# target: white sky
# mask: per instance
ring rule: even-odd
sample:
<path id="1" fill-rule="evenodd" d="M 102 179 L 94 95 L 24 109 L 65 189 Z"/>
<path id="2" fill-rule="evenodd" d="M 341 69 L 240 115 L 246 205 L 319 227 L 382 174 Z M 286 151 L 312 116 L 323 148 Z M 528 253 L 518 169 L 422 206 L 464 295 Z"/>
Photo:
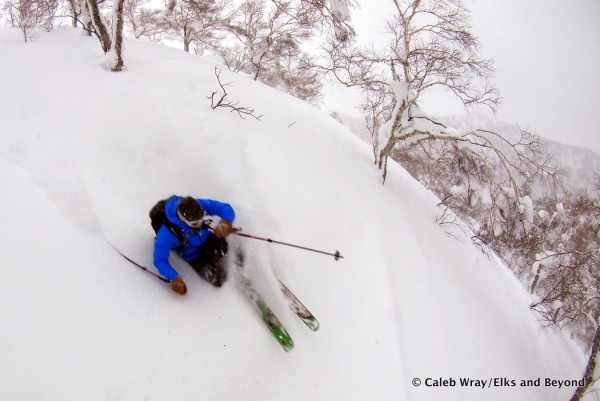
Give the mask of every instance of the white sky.
<path id="1" fill-rule="evenodd" d="M 600 154 L 600 76 L 596 71 L 600 70 L 600 0 L 579 0 L 570 3 L 560 0 L 465 0 L 465 5 L 472 11 L 473 33 L 481 39 L 481 56 L 494 59 L 496 68 L 496 83 L 503 99 L 496 115 L 501 119 L 518 125 L 546 138 L 591 149 Z M 353 12 L 353 20 L 361 35 L 366 31 L 373 31 L 375 17 L 384 9 L 390 10 L 391 0 L 360 1 L 361 9 Z M 432 112 L 436 114 L 451 114 L 457 111 L 454 106 L 437 104 Z"/>

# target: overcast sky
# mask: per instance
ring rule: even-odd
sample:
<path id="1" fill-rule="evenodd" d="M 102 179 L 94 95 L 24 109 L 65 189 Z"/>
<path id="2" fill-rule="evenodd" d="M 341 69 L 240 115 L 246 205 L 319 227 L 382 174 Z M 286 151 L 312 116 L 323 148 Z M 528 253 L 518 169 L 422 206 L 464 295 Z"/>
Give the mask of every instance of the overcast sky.
<path id="1" fill-rule="evenodd" d="M 497 74 L 497 83 L 504 101 L 497 112 L 499 118 L 531 128 L 538 134 L 548 138 L 589 148 L 600 154 L 600 60 L 600 0 L 579 0 L 567 2 L 563 0 L 467 0 L 466 4 L 473 12 L 473 31 L 480 38 L 482 55 L 495 59 Z"/>
<path id="2" fill-rule="evenodd" d="M 563 0 L 464 0 L 467 7 L 472 11 L 473 33 L 481 40 L 481 56 L 494 59 L 496 68 L 496 83 L 503 99 L 496 115 L 501 119 L 519 125 L 547 138 L 591 149 L 600 154 L 600 73 L 600 6 L 600 0 L 576 0 L 568 2 Z M 391 10 L 391 0 L 360 1 L 361 9 L 353 12 L 353 20 L 358 26 L 359 34 L 366 30 L 374 30 L 374 21 L 383 9 Z M 453 108 L 435 104 L 435 113 L 456 112 Z"/>

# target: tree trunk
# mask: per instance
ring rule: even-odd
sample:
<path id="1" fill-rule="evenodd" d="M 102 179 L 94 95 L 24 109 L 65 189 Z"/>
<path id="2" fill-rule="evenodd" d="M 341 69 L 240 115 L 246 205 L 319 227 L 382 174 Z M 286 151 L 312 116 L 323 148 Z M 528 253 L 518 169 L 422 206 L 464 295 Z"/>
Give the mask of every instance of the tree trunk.
<path id="1" fill-rule="evenodd" d="M 189 53 L 190 51 L 190 45 L 193 39 L 192 36 L 193 29 L 186 27 L 188 26 L 184 26 L 183 29 L 183 37 L 184 51 Z"/>
<path id="2" fill-rule="evenodd" d="M 91 16 L 92 23 L 101 43 L 102 48 L 105 53 L 109 53 L 107 52 L 110 51 L 112 45 L 110 36 L 108 30 L 103 21 L 100 12 L 98 5 L 97 0 L 87 0 L 88 7 L 90 12 Z"/>
<path id="3" fill-rule="evenodd" d="M 115 64 L 111 70 L 117 72 L 122 71 L 124 64 L 122 54 L 123 32 L 124 21 L 123 18 L 123 14 L 124 0 L 115 0 L 115 2 L 113 5 L 114 9 L 114 13 L 113 22 L 114 26 L 113 30 L 114 46 L 116 60 Z"/>
<path id="4" fill-rule="evenodd" d="M 72 25 L 75 29 L 77 26 L 78 19 L 81 14 L 82 13 L 77 11 L 76 0 L 68 0 L 69 5 L 71 13 L 72 13 Z"/>
<path id="5" fill-rule="evenodd" d="M 535 275 L 530 288 L 530 293 L 533 294 L 534 294 L 538 284 L 540 276 L 540 273 L 544 266 L 542 265 L 540 265 Z"/>
<path id="6" fill-rule="evenodd" d="M 88 36 L 92 36 L 93 26 L 91 19 L 91 14 L 89 10 L 89 5 L 87 0 L 78 0 L 80 7 L 80 11 L 81 21 L 82 25 Z M 78 18 L 75 18 L 76 23 Z"/>
<path id="7" fill-rule="evenodd" d="M 381 169 L 383 164 L 385 163 L 384 175 L 383 179 L 385 183 L 385 177 L 387 174 L 387 159 L 394 148 L 399 138 L 394 134 L 400 131 L 402 123 L 402 118 L 404 113 L 408 107 L 407 102 L 403 99 L 395 99 L 399 104 L 398 108 L 395 113 L 394 120 L 391 128 L 390 137 L 385 147 L 381 150 L 379 160 L 379 168 Z"/>
<path id="8" fill-rule="evenodd" d="M 594 373 L 596 366 L 597 362 L 598 354 L 600 350 L 600 323 L 596 328 L 596 330 L 592 345 L 592 347 L 588 361 L 584 375 L 584 381 L 583 385 L 578 387 L 573 395 L 569 401 L 580 401 L 585 394 L 587 390 L 594 381 Z"/>
<path id="9" fill-rule="evenodd" d="M 397 138 L 392 135 L 388 140 L 388 142 L 385 147 L 381 150 L 379 157 L 379 163 L 378 168 L 380 169 L 383 167 L 384 163 L 387 163 L 387 159 L 394 148 L 396 144 L 397 140 Z"/>
<path id="10" fill-rule="evenodd" d="M 22 32 L 25 44 L 26 42 L 27 44 L 29 36 L 28 35 L 28 29 L 26 25 L 22 25 L 20 28 Z"/>

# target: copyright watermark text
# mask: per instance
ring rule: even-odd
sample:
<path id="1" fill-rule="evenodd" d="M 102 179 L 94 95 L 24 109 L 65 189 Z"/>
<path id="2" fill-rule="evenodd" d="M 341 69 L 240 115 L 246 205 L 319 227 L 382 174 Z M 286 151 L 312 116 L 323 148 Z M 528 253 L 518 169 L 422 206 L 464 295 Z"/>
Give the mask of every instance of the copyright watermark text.
<path id="1" fill-rule="evenodd" d="M 455 377 L 444 377 L 432 378 L 433 377 L 419 378 L 412 378 L 412 386 L 417 387 L 422 386 L 427 387 L 441 388 L 448 387 L 468 387 L 485 389 L 494 388 L 517 387 L 553 387 L 557 388 L 570 387 L 577 387 L 585 385 L 585 379 L 558 379 L 550 378 L 520 379 L 501 377 L 479 378 Z"/>

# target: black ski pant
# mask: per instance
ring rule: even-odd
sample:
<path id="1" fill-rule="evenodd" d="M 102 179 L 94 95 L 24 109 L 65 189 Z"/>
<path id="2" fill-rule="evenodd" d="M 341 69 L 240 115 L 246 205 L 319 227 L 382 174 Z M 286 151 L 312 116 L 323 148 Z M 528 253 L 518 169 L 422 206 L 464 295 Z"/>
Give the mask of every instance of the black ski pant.
<path id="1" fill-rule="evenodd" d="M 216 287 L 221 287 L 227 278 L 227 273 L 223 259 L 228 250 L 228 245 L 225 239 L 212 235 L 211 235 L 200 248 L 200 256 L 193 260 L 187 262 L 200 276 L 204 280 Z"/>

